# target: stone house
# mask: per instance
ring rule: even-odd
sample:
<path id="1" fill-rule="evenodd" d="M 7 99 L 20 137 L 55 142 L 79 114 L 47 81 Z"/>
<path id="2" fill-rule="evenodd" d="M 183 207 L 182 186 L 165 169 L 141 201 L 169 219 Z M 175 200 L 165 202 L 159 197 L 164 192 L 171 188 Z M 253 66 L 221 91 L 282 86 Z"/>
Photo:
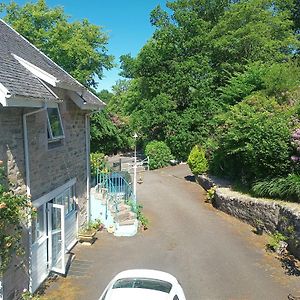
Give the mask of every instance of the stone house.
<path id="1" fill-rule="evenodd" d="M 0 158 L 6 167 L 10 186 L 19 193 L 23 193 L 31 196 L 33 206 L 37 208 L 37 217 L 25 231 L 24 237 L 25 257 L 15 259 L 10 268 L 0 280 L 0 299 L 14 299 L 17 293 L 25 288 L 34 292 L 52 271 L 64 274 L 69 258 L 68 252 L 76 242 L 78 229 L 81 225 L 89 220 L 89 117 L 92 111 L 100 110 L 104 107 L 104 103 L 45 55 L 3 21 L 0 19 Z"/>

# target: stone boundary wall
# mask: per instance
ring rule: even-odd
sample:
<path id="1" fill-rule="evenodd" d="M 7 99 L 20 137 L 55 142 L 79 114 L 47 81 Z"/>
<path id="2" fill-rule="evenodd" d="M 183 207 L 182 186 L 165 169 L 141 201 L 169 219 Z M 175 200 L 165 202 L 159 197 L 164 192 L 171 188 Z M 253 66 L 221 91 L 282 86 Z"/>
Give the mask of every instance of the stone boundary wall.
<path id="1" fill-rule="evenodd" d="M 300 204 L 261 198 L 256 198 L 231 190 L 229 182 L 205 175 L 196 176 L 196 180 L 206 191 L 215 185 L 216 191 L 212 203 L 214 207 L 247 223 L 255 227 L 258 221 L 263 224 L 266 232 L 271 233 L 277 231 L 291 238 L 289 242 L 289 246 L 292 253 L 300 259 L 300 231 Z"/>

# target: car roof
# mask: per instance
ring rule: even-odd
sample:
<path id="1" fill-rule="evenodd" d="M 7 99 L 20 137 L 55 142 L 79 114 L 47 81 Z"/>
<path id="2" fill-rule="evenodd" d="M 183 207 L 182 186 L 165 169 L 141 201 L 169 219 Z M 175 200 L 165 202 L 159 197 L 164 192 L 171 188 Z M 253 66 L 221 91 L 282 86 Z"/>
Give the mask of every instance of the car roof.
<path id="1" fill-rule="evenodd" d="M 135 277 L 142 278 L 157 279 L 169 282 L 173 284 L 177 284 L 178 282 L 176 278 L 172 275 L 166 272 L 156 270 L 146 269 L 133 269 L 129 270 L 123 271 L 116 275 L 114 279 L 117 280 L 123 278 L 137 278 Z"/>
<path id="2" fill-rule="evenodd" d="M 127 299 L 134 300 L 168 300 L 170 299 L 170 295 L 166 293 L 158 291 L 145 289 L 137 288 L 117 288 L 119 289 L 114 289 L 109 292 L 106 296 L 105 300 L 123 300 Z"/>

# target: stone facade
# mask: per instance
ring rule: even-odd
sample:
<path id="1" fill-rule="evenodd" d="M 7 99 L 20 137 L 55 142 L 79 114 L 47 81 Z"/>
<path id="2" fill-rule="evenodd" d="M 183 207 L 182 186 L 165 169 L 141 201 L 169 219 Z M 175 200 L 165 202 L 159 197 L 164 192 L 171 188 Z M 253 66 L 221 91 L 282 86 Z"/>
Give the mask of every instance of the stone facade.
<path id="1" fill-rule="evenodd" d="M 65 137 L 60 143 L 54 144 L 48 143 L 46 110 L 27 117 L 30 178 L 31 195 L 33 201 L 59 187 L 73 178 L 76 178 L 76 186 L 75 184 L 78 210 L 78 220 L 79 224 L 85 223 L 87 219 L 87 191 L 86 180 L 87 176 L 86 165 L 86 140 L 85 113 L 77 107 L 71 99 L 69 99 L 63 90 L 57 90 L 55 91 L 63 101 L 59 106 Z M 23 114 L 36 110 L 27 108 L 6 108 L 0 106 L 0 160 L 4 161 L 8 177 L 8 182 L 13 190 L 19 193 L 26 194 L 26 186 L 24 148 Z M 18 268 L 12 267 L 3 278 L 4 292 L 4 299 L 13 299 L 15 289 L 22 290 L 28 287 L 29 274 L 28 273 L 28 260 L 25 256 L 22 268 L 20 261 L 16 261 L 12 264 Z M 26 233 L 24 237 L 27 241 L 24 243 L 25 249 L 28 245 L 28 237 Z M 7 287 L 13 287 L 12 291 Z"/>
<path id="2" fill-rule="evenodd" d="M 300 205 L 296 203 L 292 203 L 269 199 L 255 198 L 248 195 L 239 193 L 232 190 L 228 186 L 228 182 L 225 183 L 209 176 L 202 175 L 197 177 L 197 181 L 201 186 L 207 190 L 213 186 L 217 187 L 212 203 L 214 207 L 243 221 L 255 227 L 258 222 L 263 223 L 265 230 L 271 233 L 278 231 L 289 237 L 293 236 L 289 244 L 289 246 L 294 254 L 299 258 L 300 256 L 300 248 L 298 244 L 300 240 Z"/>

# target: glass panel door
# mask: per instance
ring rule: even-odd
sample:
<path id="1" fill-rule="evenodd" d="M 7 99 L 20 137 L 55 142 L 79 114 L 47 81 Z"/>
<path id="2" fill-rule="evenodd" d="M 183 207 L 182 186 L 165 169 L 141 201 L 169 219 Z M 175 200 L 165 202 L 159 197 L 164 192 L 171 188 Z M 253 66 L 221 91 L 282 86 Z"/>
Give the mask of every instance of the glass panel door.
<path id="1" fill-rule="evenodd" d="M 65 228 L 64 224 L 65 218 L 64 205 L 48 203 L 48 217 L 49 239 L 49 259 L 50 265 L 52 270 L 58 273 L 65 274 L 66 269 L 65 256 Z"/>

